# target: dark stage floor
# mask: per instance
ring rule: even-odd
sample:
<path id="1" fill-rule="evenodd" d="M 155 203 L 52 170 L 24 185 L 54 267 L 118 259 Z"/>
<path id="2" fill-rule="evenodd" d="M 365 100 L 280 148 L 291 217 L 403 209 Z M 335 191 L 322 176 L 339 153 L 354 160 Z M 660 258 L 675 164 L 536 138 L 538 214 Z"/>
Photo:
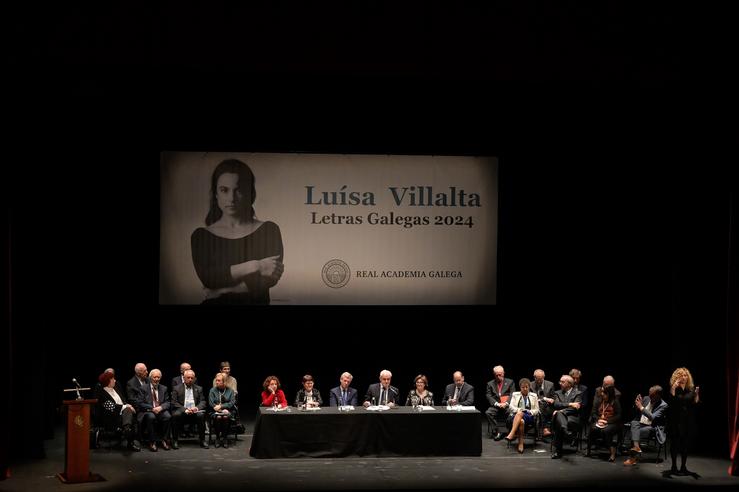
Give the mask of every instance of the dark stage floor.
<path id="1" fill-rule="evenodd" d="M 739 478 L 727 476 L 728 460 L 692 456 L 687 465 L 700 476 L 664 478 L 661 473 L 669 468 L 669 462 L 655 463 L 654 453 L 646 453 L 644 462 L 635 467 L 627 468 L 622 465 L 624 457 L 619 457 L 615 463 L 608 463 L 605 450 L 596 458 L 586 458 L 582 454 L 567 450 L 563 460 L 551 460 L 547 443 L 537 443 L 535 449 L 528 441 L 525 453 L 520 456 L 513 447 L 506 449 L 506 443 L 484 439 L 482 457 L 444 458 L 388 458 L 292 459 L 258 460 L 248 456 L 253 422 L 247 422 L 247 433 L 228 449 L 200 449 L 195 441 L 181 441 L 179 451 L 168 451 L 129 453 L 122 448 L 91 450 L 91 470 L 105 477 L 105 482 L 70 485 L 63 484 L 54 476 L 64 468 L 64 429 L 58 429 L 55 439 L 46 442 L 47 459 L 14 465 L 11 478 L 0 483 L 0 490 L 11 492 L 114 490 L 133 490 L 139 492 L 147 490 L 266 490 L 473 489 L 507 487 L 542 487 L 546 488 L 600 486 L 630 487 L 663 486 L 738 486 Z"/>

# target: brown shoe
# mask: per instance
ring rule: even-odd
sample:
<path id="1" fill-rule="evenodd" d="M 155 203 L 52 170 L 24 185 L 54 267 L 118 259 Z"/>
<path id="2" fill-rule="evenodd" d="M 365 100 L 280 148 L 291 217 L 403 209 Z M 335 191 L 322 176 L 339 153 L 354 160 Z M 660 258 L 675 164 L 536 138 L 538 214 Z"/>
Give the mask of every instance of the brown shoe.
<path id="1" fill-rule="evenodd" d="M 170 450 L 170 447 L 166 440 L 162 440 L 164 441 L 161 441 L 161 447 L 165 450 Z"/>
<path id="2" fill-rule="evenodd" d="M 552 434 L 552 432 L 547 428 L 546 427 L 543 431 L 543 436 L 546 437 L 551 436 Z"/>
<path id="3" fill-rule="evenodd" d="M 624 466 L 632 466 L 636 464 L 637 464 L 638 461 L 633 457 L 629 457 L 624 463 Z"/>

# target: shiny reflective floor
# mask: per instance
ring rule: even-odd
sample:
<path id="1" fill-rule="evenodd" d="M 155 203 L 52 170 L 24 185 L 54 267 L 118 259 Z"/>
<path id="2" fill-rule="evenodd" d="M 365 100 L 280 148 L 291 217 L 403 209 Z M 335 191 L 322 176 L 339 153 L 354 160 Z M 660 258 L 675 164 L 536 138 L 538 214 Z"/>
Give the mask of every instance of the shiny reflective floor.
<path id="1" fill-rule="evenodd" d="M 63 484 L 54 476 L 64 468 L 64 432 L 59 428 L 55 439 L 46 442 L 47 459 L 16 464 L 11 469 L 12 477 L 0 483 L 0 491 L 22 491 L 131 490 L 135 491 L 164 490 L 178 491 L 211 490 L 400 490 L 426 489 L 443 490 L 532 487 L 547 488 L 604 486 L 622 488 L 664 486 L 738 486 L 739 478 L 727 475 L 729 460 L 690 456 L 688 466 L 695 476 L 665 478 L 662 473 L 670 469 L 670 462 L 657 462 L 654 452 L 646 452 L 641 463 L 633 467 L 624 467 L 625 457 L 619 456 L 614 464 L 609 462 L 606 450 L 597 450 L 590 459 L 575 449 L 565 447 L 564 458 L 551 460 L 549 443 L 527 441 L 524 453 L 519 455 L 514 446 L 507 447 L 505 442 L 483 438 L 483 452 L 481 457 L 388 458 L 366 457 L 331 459 L 290 459 L 258 460 L 248 456 L 253 422 L 245 422 L 248 431 L 227 449 L 219 448 L 201 449 L 196 440 L 181 440 L 179 450 L 130 452 L 115 442 L 108 448 L 90 450 L 90 470 L 104 477 L 102 482 L 68 485 Z"/>

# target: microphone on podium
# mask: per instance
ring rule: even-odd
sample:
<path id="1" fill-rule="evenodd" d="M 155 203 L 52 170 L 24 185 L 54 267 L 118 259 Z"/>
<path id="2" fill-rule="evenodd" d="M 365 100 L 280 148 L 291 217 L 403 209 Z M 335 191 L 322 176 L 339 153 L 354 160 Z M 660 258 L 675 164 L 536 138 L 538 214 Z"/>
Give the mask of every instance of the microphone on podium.
<path id="1" fill-rule="evenodd" d="M 81 386 L 80 385 L 77 381 L 76 378 L 72 378 L 72 382 L 75 384 L 76 388 L 77 400 L 81 400 L 83 399 L 80 393 Z"/>

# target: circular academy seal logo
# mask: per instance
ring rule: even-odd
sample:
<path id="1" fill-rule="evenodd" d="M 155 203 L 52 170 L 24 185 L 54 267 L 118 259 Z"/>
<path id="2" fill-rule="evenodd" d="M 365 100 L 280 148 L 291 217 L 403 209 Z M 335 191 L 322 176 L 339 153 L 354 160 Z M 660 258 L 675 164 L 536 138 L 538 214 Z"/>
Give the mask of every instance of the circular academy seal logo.
<path id="1" fill-rule="evenodd" d="M 325 264 L 322 270 L 322 277 L 325 284 L 332 288 L 340 288 L 346 285 L 349 281 L 351 274 L 349 267 L 344 261 L 337 259 L 333 259 Z"/>

